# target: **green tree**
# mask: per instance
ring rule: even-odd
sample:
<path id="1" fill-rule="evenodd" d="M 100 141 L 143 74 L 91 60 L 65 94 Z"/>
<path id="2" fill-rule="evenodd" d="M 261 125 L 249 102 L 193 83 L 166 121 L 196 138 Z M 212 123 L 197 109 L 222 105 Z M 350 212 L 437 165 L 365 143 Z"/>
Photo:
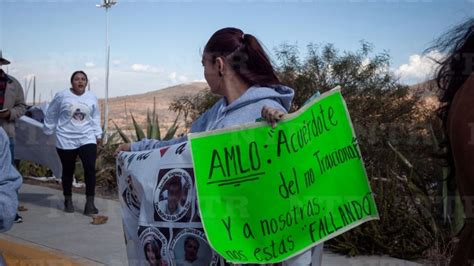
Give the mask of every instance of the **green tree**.
<path id="1" fill-rule="evenodd" d="M 191 96 L 182 96 L 174 100 L 168 109 L 177 113 L 183 114 L 183 117 L 186 129 L 190 128 L 193 121 L 195 120 L 203 113 L 218 101 L 220 97 L 216 95 L 211 93 L 209 89 L 208 89 Z"/>

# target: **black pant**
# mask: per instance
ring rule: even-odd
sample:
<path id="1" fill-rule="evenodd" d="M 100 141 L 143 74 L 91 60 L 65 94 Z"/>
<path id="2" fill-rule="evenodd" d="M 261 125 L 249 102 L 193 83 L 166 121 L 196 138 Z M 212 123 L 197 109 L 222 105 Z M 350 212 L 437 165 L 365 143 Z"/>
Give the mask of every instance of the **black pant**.
<path id="1" fill-rule="evenodd" d="M 86 144 L 76 149 L 70 150 L 65 150 L 57 148 L 57 152 L 60 158 L 62 165 L 62 178 L 63 196 L 72 196 L 72 190 L 73 176 L 75 169 L 75 165 L 77 156 L 79 155 L 84 169 L 86 189 L 86 196 L 94 196 L 95 194 L 96 177 L 95 172 L 95 165 L 97 154 L 97 148 L 96 144 Z"/>

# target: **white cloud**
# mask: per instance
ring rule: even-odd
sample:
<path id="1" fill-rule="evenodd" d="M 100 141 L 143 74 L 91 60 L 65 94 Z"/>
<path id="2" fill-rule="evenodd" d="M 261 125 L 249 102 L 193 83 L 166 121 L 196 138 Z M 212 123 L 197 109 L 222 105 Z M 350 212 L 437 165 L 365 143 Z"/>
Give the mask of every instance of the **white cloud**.
<path id="1" fill-rule="evenodd" d="M 432 78 L 437 65 L 433 59 L 439 60 L 445 56 L 437 51 L 432 51 L 425 55 L 414 54 L 409 57 L 409 64 L 403 64 L 394 71 L 397 76 L 400 77 L 400 81 L 409 85 L 419 83 L 427 80 Z"/>
<path id="2" fill-rule="evenodd" d="M 131 67 L 133 71 L 137 72 L 150 73 L 159 73 L 163 71 L 158 68 L 150 65 L 138 64 L 133 64 Z"/>
<path id="3" fill-rule="evenodd" d="M 89 68 L 95 67 L 95 64 L 92 62 L 87 62 L 86 61 L 85 66 Z"/>
<path id="4" fill-rule="evenodd" d="M 176 72 L 171 72 L 173 73 L 170 73 L 168 77 L 170 77 L 168 78 L 174 81 L 176 80 L 177 74 Z"/>
<path id="5" fill-rule="evenodd" d="M 121 64 L 121 61 L 119 60 L 114 60 L 113 59 L 112 64 L 116 66 Z"/>
<path id="6" fill-rule="evenodd" d="M 171 72 L 168 76 L 169 79 L 171 83 L 177 83 L 177 72 Z"/>
<path id="7" fill-rule="evenodd" d="M 176 72 L 171 72 L 168 76 L 168 77 L 172 84 L 173 83 L 182 83 L 188 81 L 188 77 L 187 77 L 184 75 L 178 75 L 178 73 Z"/>

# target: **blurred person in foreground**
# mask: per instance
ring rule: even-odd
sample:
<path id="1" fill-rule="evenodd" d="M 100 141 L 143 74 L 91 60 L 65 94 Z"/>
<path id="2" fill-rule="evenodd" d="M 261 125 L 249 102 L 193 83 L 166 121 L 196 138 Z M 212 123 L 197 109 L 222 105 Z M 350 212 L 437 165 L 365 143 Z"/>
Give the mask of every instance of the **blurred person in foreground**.
<path id="1" fill-rule="evenodd" d="M 15 134 L 15 120 L 16 120 L 26 113 L 26 107 L 23 89 L 20 83 L 12 76 L 4 72 L 1 68 L 4 65 L 9 65 L 10 61 L 2 57 L 2 54 L 0 50 L 0 125 L 5 131 L 9 140 L 9 149 L 11 157 L 11 163 L 13 164 L 14 160 Z M 15 221 L 17 223 L 21 223 L 24 219 L 16 212 Z"/>
<path id="2" fill-rule="evenodd" d="M 459 240 L 452 259 L 450 265 L 456 266 L 473 265 L 474 261 L 474 209 L 472 208 L 474 200 L 474 85 L 474 18 L 471 18 L 451 30 L 439 38 L 434 46 L 426 51 L 438 51 L 447 55 L 439 62 L 439 67 L 436 74 L 436 81 L 441 93 L 440 98 L 441 106 L 438 111 L 445 130 L 447 150 L 447 161 L 450 169 L 449 178 L 454 178 L 462 201 L 464 205 L 465 219 L 465 224 L 459 235 Z"/>
<path id="3" fill-rule="evenodd" d="M 9 153 L 4 151 L 8 151 L 10 143 L 7 135 L 3 128 L 0 127 L 0 150 L 2 151 L 0 154 L 0 232 L 4 232 L 10 229 L 15 219 L 18 203 L 18 197 L 17 193 L 22 183 L 22 178 L 18 171 L 14 167 L 11 162 L 11 157 Z"/>

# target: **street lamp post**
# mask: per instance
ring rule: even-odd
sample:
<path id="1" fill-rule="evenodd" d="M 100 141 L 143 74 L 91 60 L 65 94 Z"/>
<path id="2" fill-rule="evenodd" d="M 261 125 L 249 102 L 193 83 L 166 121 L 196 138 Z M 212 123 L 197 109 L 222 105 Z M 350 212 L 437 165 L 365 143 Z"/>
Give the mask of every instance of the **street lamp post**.
<path id="1" fill-rule="evenodd" d="M 107 141 L 108 135 L 107 137 L 108 131 L 108 96 L 109 74 L 109 68 L 110 54 L 110 50 L 108 34 L 108 11 L 112 6 L 116 4 L 117 0 L 103 0 L 102 4 L 96 6 L 101 8 L 105 8 L 106 18 L 106 53 L 105 76 L 105 88 L 104 111 L 104 123 L 103 138 L 103 142 L 106 143 Z"/>

